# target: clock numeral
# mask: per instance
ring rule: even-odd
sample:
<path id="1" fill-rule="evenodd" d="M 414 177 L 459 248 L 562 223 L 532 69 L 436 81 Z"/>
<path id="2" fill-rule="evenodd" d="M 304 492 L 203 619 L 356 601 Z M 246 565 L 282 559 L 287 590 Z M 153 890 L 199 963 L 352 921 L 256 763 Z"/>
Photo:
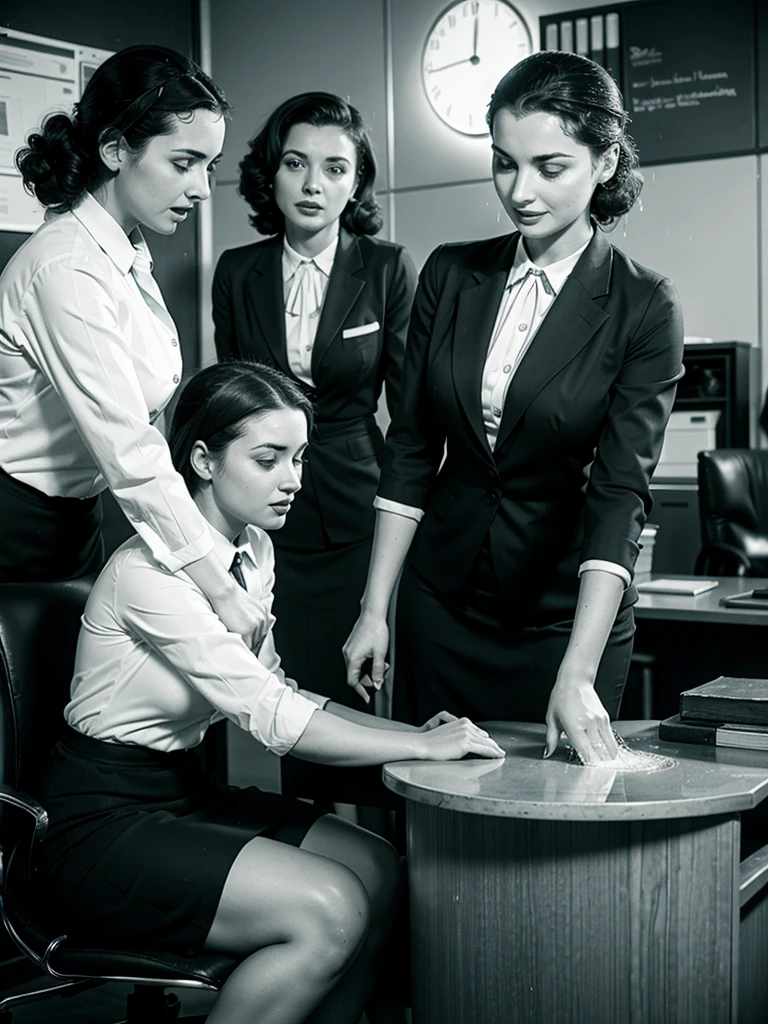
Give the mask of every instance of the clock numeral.
<path id="1" fill-rule="evenodd" d="M 472 0 L 471 7 L 471 11 L 473 15 L 479 14 L 479 0 Z"/>
<path id="2" fill-rule="evenodd" d="M 440 48 L 440 41 L 436 39 L 432 39 L 430 42 L 430 50 L 434 51 L 438 51 Z"/>
<path id="3" fill-rule="evenodd" d="M 442 93 L 440 86 L 435 85 L 431 90 L 431 94 L 436 101 Z"/>
<path id="4" fill-rule="evenodd" d="M 456 18 L 454 14 L 449 14 L 448 19 L 448 24 L 449 28 L 454 28 L 456 25 Z"/>

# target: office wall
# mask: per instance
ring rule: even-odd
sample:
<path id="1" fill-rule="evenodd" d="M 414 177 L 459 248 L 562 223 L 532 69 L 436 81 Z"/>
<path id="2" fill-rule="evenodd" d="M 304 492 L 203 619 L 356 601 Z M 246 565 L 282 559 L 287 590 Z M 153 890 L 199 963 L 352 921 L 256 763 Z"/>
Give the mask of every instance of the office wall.
<path id="1" fill-rule="evenodd" d="M 420 82 L 421 47 L 429 28 L 448 3 L 444 0 L 335 0 L 324 5 L 321 18 L 311 0 L 276 6 L 263 0 L 216 0 L 212 7 L 212 68 L 236 106 L 235 122 L 227 142 L 227 157 L 214 202 L 214 257 L 225 248 L 253 240 L 245 205 L 236 194 L 236 165 L 249 135 L 274 103 L 305 87 L 329 89 L 351 96 L 371 126 L 381 169 L 379 177 L 380 197 L 388 215 L 385 235 L 406 244 L 419 265 L 438 242 L 503 233 L 509 226 L 491 184 L 488 139 L 464 137 L 442 125 L 429 107 Z M 611 239 L 631 257 L 675 279 L 685 308 L 686 334 L 722 339 L 741 338 L 763 346 L 763 379 L 768 381 L 768 350 L 763 313 L 768 287 L 767 253 L 768 229 L 765 176 L 760 174 L 764 157 L 742 157 L 644 168 L 646 182 L 641 204 L 617 226 Z M 578 6 L 563 0 L 518 0 L 517 5 L 538 43 L 538 17 Z M 210 333 L 204 339 L 204 358 L 213 356 Z"/>
<path id="2" fill-rule="evenodd" d="M 198 17 L 196 0 L 166 0 L 161 4 L 147 0 L 134 0 L 129 4 L 111 4 L 98 0 L 36 0 L 33 4 L 19 0 L 2 0 L 0 7 L 0 25 L 22 31 L 111 50 L 141 43 L 153 43 L 170 46 L 194 56 L 197 48 Z M 179 227 L 174 236 L 147 235 L 155 261 L 155 273 L 178 327 L 186 368 L 199 365 L 199 325 L 197 228 L 195 217 Z M 27 235 L 0 232 L 0 270 Z"/>

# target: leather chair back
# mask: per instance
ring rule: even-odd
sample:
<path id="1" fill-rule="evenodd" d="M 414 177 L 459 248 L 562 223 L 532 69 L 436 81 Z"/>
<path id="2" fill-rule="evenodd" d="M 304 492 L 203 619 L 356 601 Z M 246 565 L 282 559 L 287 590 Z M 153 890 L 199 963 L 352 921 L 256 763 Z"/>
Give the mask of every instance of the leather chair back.
<path id="1" fill-rule="evenodd" d="M 95 576 L 71 581 L 7 584 L 0 584 L 0 713 L 2 717 L 2 733 L 3 781 L 22 790 L 30 789 L 36 772 L 48 756 L 63 727 L 62 711 L 68 700 L 81 616 Z"/>
<path id="2" fill-rule="evenodd" d="M 697 572 L 726 575 L 760 576 L 768 577 L 768 451 L 753 449 L 716 449 L 698 453 L 699 508 L 702 538 L 702 551 L 697 564 Z"/>

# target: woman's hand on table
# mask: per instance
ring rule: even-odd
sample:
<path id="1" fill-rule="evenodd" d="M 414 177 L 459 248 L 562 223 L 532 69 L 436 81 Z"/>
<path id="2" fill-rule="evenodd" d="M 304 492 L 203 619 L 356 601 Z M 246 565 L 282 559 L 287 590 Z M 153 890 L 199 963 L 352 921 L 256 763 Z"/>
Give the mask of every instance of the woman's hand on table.
<path id="1" fill-rule="evenodd" d="M 558 677 L 550 697 L 546 718 L 547 731 L 544 758 L 550 757 L 557 748 L 560 732 L 564 731 L 583 762 L 590 765 L 617 757 L 617 743 L 611 727 L 610 719 L 591 682 L 585 680 L 579 681 Z"/>
<path id="2" fill-rule="evenodd" d="M 417 730 L 421 732 L 428 732 L 444 724 L 458 720 L 456 716 L 449 712 L 443 710 L 432 717 Z"/>
<path id="3" fill-rule="evenodd" d="M 378 690 L 383 685 L 384 675 L 387 665 L 385 660 L 389 642 L 389 631 L 385 617 L 374 616 L 363 613 L 358 619 L 349 637 L 343 647 L 343 652 L 347 667 L 347 682 L 362 698 L 366 703 L 370 703 L 369 689 L 374 688 Z"/>
<path id="4" fill-rule="evenodd" d="M 485 758 L 505 758 L 505 752 L 487 732 L 466 718 L 461 718 L 438 725 L 423 734 L 423 759 L 440 761 L 449 760 L 457 760 L 469 754 Z"/>

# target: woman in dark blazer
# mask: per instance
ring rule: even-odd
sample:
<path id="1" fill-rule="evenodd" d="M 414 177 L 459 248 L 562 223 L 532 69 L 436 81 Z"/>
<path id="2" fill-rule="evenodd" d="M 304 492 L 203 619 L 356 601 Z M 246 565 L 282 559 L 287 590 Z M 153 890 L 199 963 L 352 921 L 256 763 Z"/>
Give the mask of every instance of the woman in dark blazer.
<path id="1" fill-rule="evenodd" d="M 633 571 L 641 529 L 651 505 L 649 485 L 682 369 L 683 331 L 679 302 L 672 282 L 630 260 L 610 244 L 600 228 L 630 210 L 642 184 L 618 87 L 601 67 L 578 55 L 544 51 L 520 63 L 500 82 L 489 107 L 495 186 L 517 232 L 484 241 L 442 246 L 432 253 L 422 272 L 411 321 L 400 406 L 389 434 L 378 495 L 376 538 L 360 619 L 346 647 L 350 685 L 361 690 L 361 661 L 372 655 L 374 686 L 380 681 L 387 640 L 386 613 L 395 579 L 407 555 L 397 606 L 395 704 L 399 717 L 425 716 L 434 705 L 476 719 L 547 720 L 547 755 L 563 729 L 584 760 L 602 760 L 617 752 L 609 721 L 618 711 L 633 645 Z"/>
<path id="2" fill-rule="evenodd" d="M 337 96 L 308 92 L 286 101 L 271 114 L 241 163 L 240 191 L 253 210 L 252 225 L 267 238 L 221 255 L 212 286 L 217 357 L 254 358 L 289 373 L 315 405 L 316 425 L 302 489 L 286 528 L 275 535 L 277 640 L 289 675 L 311 679 L 319 692 L 347 705 L 358 700 L 347 689 L 342 647 L 359 611 L 374 526 L 374 503 L 384 439 L 374 416 L 383 388 L 391 414 L 398 399 L 407 328 L 416 281 L 415 267 L 404 247 L 370 237 L 381 228 L 382 218 L 374 194 L 375 160 L 359 111 Z M 351 781 L 329 768 L 309 771 L 291 759 L 283 765 L 283 790 L 299 795 L 351 798 Z"/>

